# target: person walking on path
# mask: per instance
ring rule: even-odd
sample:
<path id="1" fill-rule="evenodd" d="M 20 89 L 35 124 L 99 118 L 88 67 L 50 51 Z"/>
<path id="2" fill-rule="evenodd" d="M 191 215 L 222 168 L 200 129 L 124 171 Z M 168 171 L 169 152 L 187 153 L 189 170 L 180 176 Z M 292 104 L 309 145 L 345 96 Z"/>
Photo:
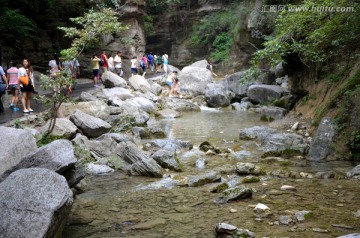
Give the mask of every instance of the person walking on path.
<path id="1" fill-rule="evenodd" d="M 12 62 L 12 67 L 7 70 L 7 78 L 9 82 L 9 86 L 8 88 L 10 91 L 12 95 L 11 104 L 10 103 L 10 108 L 16 112 L 17 111 L 19 111 L 18 105 L 19 95 L 19 89 L 20 91 L 18 76 L 18 65 L 16 62 Z"/>
<path id="2" fill-rule="evenodd" d="M 137 63 L 137 58 L 135 55 L 131 60 L 131 72 L 132 76 L 136 75 L 138 74 Z"/>
<path id="3" fill-rule="evenodd" d="M 33 74 L 33 69 L 28 59 L 24 59 L 22 63 L 23 67 L 20 68 L 18 72 L 18 77 L 20 84 L 20 88 L 22 93 L 22 97 L 23 113 L 27 113 L 35 111 L 31 108 L 31 100 L 32 92 L 34 92 L 34 87 L 35 89 Z M 20 77 L 26 77 L 28 81 L 27 85 L 21 83 Z"/>
<path id="4" fill-rule="evenodd" d="M 120 54 L 122 52 L 118 51 L 117 50 L 117 54 L 115 56 L 114 60 L 114 64 L 116 75 L 117 73 L 120 77 L 124 76 L 122 74 L 122 60 Z"/>
<path id="5" fill-rule="evenodd" d="M 8 88 L 9 87 L 8 80 L 6 77 L 5 73 L 2 67 L 0 65 L 0 114 L 4 113 L 4 109 L 2 101 L 2 95 L 6 93 L 6 91 Z"/>
<path id="6" fill-rule="evenodd" d="M 61 69 L 60 60 L 59 61 L 59 57 L 56 53 L 53 55 L 53 59 L 49 61 L 50 73 L 50 78 L 53 78 L 51 79 L 56 80 L 56 76 L 57 76 Z M 55 94 L 58 93 L 59 93 L 60 87 L 60 85 L 55 85 L 57 86 L 54 86 L 53 90 Z"/>
<path id="7" fill-rule="evenodd" d="M 154 62 L 154 55 L 153 57 L 152 52 L 150 52 L 147 57 L 151 72 L 154 72 L 154 65 L 155 67 Z"/>
<path id="8" fill-rule="evenodd" d="M 103 60 L 103 64 L 102 66 L 103 72 L 106 72 L 108 69 L 108 60 L 106 55 L 106 51 L 103 51 L 100 57 L 101 57 L 102 62 Z"/>
<path id="9" fill-rule="evenodd" d="M 74 80 L 74 82 L 72 86 L 71 87 L 72 90 L 75 90 L 77 85 L 77 78 L 79 74 L 80 76 L 80 65 L 77 59 L 75 57 L 71 62 L 70 68 L 71 70 L 72 76 Z"/>
<path id="10" fill-rule="evenodd" d="M 145 53 L 141 59 L 140 63 L 140 67 L 141 67 L 143 71 L 143 75 L 141 76 L 145 77 L 147 66 L 148 68 L 148 60 L 146 56 L 146 55 Z"/>
<path id="11" fill-rule="evenodd" d="M 157 67 L 156 72 L 160 72 L 160 71 L 162 68 L 162 58 L 159 53 L 156 59 L 157 63 Z"/>
<path id="12" fill-rule="evenodd" d="M 163 56 L 162 55 L 163 68 L 165 73 L 168 74 L 168 58 L 169 58 L 166 52 L 165 52 Z"/>
<path id="13" fill-rule="evenodd" d="M 115 69 L 114 64 L 114 57 L 112 53 L 108 59 L 108 68 L 110 72 L 114 72 Z"/>
<path id="14" fill-rule="evenodd" d="M 97 83 L 97 82 L 99 75 L 99 65 L 100 59 L 95 55 L 97 54 L 94 54 L 91 60 L 92 67 L 93 73 L 94 87 L 97 88 L 100 86 Z"/>

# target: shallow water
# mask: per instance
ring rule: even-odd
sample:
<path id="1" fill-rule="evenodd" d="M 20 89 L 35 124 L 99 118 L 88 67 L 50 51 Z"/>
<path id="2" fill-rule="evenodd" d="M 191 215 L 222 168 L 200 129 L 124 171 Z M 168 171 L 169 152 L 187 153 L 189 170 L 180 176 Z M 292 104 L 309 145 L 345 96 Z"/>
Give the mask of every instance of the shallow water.
<path id="1" fill-rule="evenodd" d="M 208 156 L 196 149 L 179 156 L 186 170 L 182 173 L 168 172 L 169 177 L 162 179 L 139 177 L 130 177 L 118 172 L 109 175 L 85 177 L 88 188 L 85 192 L 76 196 L 68 223 L 64 230 L 63 237 L 75 238 L 88 237 L 215 237 L 214 228 L 217 223 L 224 222 L 255 232 L 258 237 L 333 237 L 346 234 L 360 232 L 360 220 L 353 215 L 360 207 L 360 182 L 343 179 L 343 172 L 354 166 L 347 162 L 309 163 L 303 159 L 295 158 L 281 162 L 260 160 L 257 142 L 238 142 L 238 131 L 242 128 L 266 124 L 259 121 L 259 116 L 244 112 L 216 111 L 203 111 L 199 113 L 188 113 L 177 119 L 157 121 L 153 124 L 165 129 L 170 138 L 176 138 L 190 141 L 196 146 L 206 140 L 222 148 L 230 148 L 238 156 L 228 156 L 222 155 Z M 234 173 L 235 164 L 240 161 L 253 162 L 263 168 L 267 175 L 260 176 L 260 182 L 245 184 L 256 191 L 252 198 L 219 205 L 213 202 L 219 194 L 208 192 L 213 184 L 192 188 L 181 186 L 184 177 L 214 171 L 220 171 L 224 180 L 236 184 L 243 178 Z M 312 210 L 315 216 L 301 223 L 287 225 L 275 225 L 280 216 L 290 214 L 292 210 Z M 307 179 L 289 175 L 302 172 L 313 174 L 320 171 L 335 171 L 336 179 Z M 256 218 L 252 205 L 263 203 L 270 207 L 272 215 L 261 219 Z M 285 184 L 295 186 L 297 191 L 281 191 L 280 187 Z M 205 159 L 204 167 L 200 168 L 195 166 L 198 159 Z M 313 228 L 326 229 L 327 233 L 313 232 Z M 334 223 L 353 228 L 351 229 L 333 227 Z"/>

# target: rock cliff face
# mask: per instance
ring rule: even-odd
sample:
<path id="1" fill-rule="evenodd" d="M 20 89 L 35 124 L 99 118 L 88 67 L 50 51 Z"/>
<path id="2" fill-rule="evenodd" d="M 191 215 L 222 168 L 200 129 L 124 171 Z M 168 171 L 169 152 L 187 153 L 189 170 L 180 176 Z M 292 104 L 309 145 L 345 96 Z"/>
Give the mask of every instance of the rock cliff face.
<path id="1" fill-rule="evenodd" d="M 191 43 L 191 39 L 193 32 L 193 26 L 201 20 L 205 16 L 223 10 L 229 9 L 235 1 L 216 1 L 192 0 L 185 6 L 180 7 L 174 6 L 162 13 L 157 15 L 153 15 L 154 34 L 146 38 L 147 41 L 146 50 L 156 53 L 168 52 L 171 64 L 179 66 L 183 66 L 188 65 L 209 55 L 209 51 L 207 47 L 194 47 Z M 230 55 L 230 64 L 224 68 L 230 68 L 235 72 L 240 70 L 247 66 L 250 56 L 261 42 L 259 39 L 262 35 L 271 33 L 273 29 L 272 22 L 268 19 L 274 17 L 274 15 L 265 14 L 261 12 L 263 2 L 260 0 L 253 1 L 248 0 L 237 3 L 242 5 L 246 11 L 238 20 L 237 25 L 238 29 L 238 33 L 234 41 Z"/>

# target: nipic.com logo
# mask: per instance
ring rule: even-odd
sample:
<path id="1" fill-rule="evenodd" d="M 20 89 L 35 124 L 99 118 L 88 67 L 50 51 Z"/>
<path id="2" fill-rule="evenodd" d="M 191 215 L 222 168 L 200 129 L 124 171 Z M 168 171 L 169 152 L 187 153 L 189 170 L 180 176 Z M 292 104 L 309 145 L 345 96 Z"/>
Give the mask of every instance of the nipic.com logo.
<path id="1" fill-rule="evenodd" d="M 355 12 L 355 8 L 352 6 L 316 6 L 308 7 L 304 6 L 284 5 L 263 5 L 261 11 L 264 12 L 280 12 L 284 11 L 293 12 L 339 12 L 350 13 Z"/>

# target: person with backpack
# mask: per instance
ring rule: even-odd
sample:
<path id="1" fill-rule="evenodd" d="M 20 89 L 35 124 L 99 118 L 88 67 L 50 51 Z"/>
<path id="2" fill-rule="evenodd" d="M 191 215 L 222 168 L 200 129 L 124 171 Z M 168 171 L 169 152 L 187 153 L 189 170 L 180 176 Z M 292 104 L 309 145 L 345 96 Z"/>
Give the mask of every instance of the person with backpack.
<path id="1" fill-rule="evenodd" d="M 143 71 L 143 75 L 141 76 L 145 77 L 146 71 L 146 69 L 148 65 L 146 54 L 144 54 L 140 61 L 140 67 L 141 67 Z"/>
<path id="2" fill-rule="evenodd" d="M 72 90 L 75 90 L 77 85 L 77 78 L 79 74 L 80 76 L 80 65 L 77 59 L 75 57 L 71 62 L 70 68 L 71 70 L 72 76 L 74 80 L 74 82 L 72 86 L 71 87 Z"/>
<path id="3" fill-rule="evenodd" d="M 154 71 L 154 66 L 155 68 L 154 61 L 154 55 L 153 57 L 152 52 L 150 52 L 147 57 L 150 68 L 153 73 Z"/>
<path id="4" fill-rule="evenodd" d="M 97 88 L 100 86 L 97 83 L 97 82 L 99 75 L 99 66 L 100 58 L 97 57 L 96 54 L 93 54 L 91 61 L 93 73 L 94 87 Z"/>
<path id="5" fill-rule="evenodd" d="M 156 72 L 160 72 L 160 71 L 162 68 L 162 58 L 159 53 L 156 58 L 157 63 L 157 67 Z"/>
<path id="6" fill-rule="evenodd" d="M 20 83 L 20 88 L 22 93 L 22 97 L 23 113 L 27 113 L 35 111 L 31 108 L 31 100 L 32 92 L 34 92 L 35 85 L 34 84 L 34 80 L 33 69 L 28 59 L 24 59 L 22 63 L 23 67 L 19 68 L 18 75 L 18 79 Z"/>
<path id="7" fill-rule="evenodd" d="M 2 67 L 0 65 L 0 114 L 3 114 L 5 112 L 3 104 L 1 99 L 3 94 L 5 94 L 7 89 L 8 89 L 9 85 L 8 83 L 8 79 L 7 79 L 4 71 Z"/>
<path id="8" fill-rule="evenodd" d="M 106 72 L 108 69 L 108 60 L 106 55 L 106 51 L 102 51 L 102 53 L 100 57 L 100 61 L 99 63 L 101 67 L 102 65 L 103 72 Z"/>
<path id="9" fill-rule="evenodd" d="M 56 80 L 56 77 L 62 68 L 61 69 L 61 65 L 59 57 L 57 53 L 54 53 L 53 55 L 53 59 L 49 61 L 50 74 L 50 78 L 54 80 Z M 60 87 L 60 85 L 57 85 L 53 87 L 54 94 L 59 93 Z"/>
<path id="10" fill-rule="evenodd" d="M 19 111 L 18 105 L 19 95 L 19 89 L 20 91 L 18 76 L 18 65 L 16 62 L 12 62 L 12 67 L 7 70 L 7 78 L 9 82 L 9 86 L 8 88 L 10 91 L 12 95 L 12 97 L 10 107 L 14 112 Z"/>

